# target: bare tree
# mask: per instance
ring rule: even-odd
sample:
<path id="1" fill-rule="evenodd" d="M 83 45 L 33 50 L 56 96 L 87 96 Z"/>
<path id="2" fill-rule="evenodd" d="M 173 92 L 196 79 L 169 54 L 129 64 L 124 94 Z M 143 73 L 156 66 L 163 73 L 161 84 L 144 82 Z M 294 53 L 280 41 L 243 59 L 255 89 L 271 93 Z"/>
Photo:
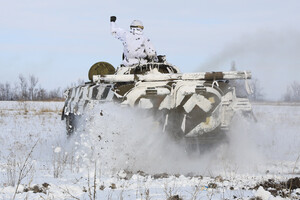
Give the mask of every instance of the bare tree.
<path id="1" fill-rule="evenodd" d="M 293 94 L 292 99 L 295 101 L 300 101 L 300 84 L 298 82 L 294 81 L 291 85 L 291 87 Z"/>
<path id="2" fill-rule="evenodd" d="M 5 90 L 4 85 L 0 83 L 0 100 L 6 100 L 5 97 Z"/>
<path id="3" fill-rule="evenodd" d="M 12 100 L 19 100 L 20 98 L 19 92 L 20 90 L 19 85 L 16 81 L 14 84 L 14 86 L 11 93 L 12 97 Z"/>
<path id="4" fill-rule="evenodd" d="M 12 98 L 11 86 L 10 85 L 8 82 L 6 82 L 5 87 L 5 94 L 6 100 L 11 100 Z"/>
<path id="5" fill-rule="evenodd" d="M 61 92 L 60 88 L 56 88 L 58 89 L 54 89 L 49 92 L 49 97 L 47 98 L 52 99 L 57 99 L 61 98 Z"/>
<path id="6" fill-rule="evenodd" d="M 294 81 L 293 83 L 288 86 L 286 92 L 283 97 L 284 101 L 292 102 L 292 101 L 296 102 L 300 102 L 300 84 L 298 82 Z"/>
<path id="7" fill-rule="evenodd" d="M 9 83 L 7 81 L 5 84 L 1 84 L 0 82 L 0 100 L 11 100 L 12 98 L 11 87 Z"/>
<path id="8" fill-rule="evenodd" d="M 233 71 L 237 71 L 236 66 L 236 65 L 235 61 L 233 61 L 231 62 L 231 66 L 230 70 Z"/>
<path id="9" fill-rule="evenodd" d="M 28 84 L 26 79 L 21 73 L 19 76 L 19 83 L 21 91 L 20 98 L 22 100 L 27 100 L 28 98 L 28 93 L 27 88 L 28 90 Z"/>
<path id="10" fill-rule="evenodd" d="M 253 92 L 250 96 L 250 100 L 251 99 L 255 101 L 258 101 L 263 100 L 264 96 L 263 92 L 263 88 L 260 85 L 260 81 L 257 79 L 252 79 L 251 84 L 252 90 L 253 88 Z"/>
<path id="11" fill-rule="evenodd" d="M 38 82 L 38 78 L 33 75 L 30 75 L 29 78 L 30 83 L 29 88 L 29 90 L 30 100 L 34 100 L 35 98 L 35 90 L 36 92 L 35 88 Z"/>
<path id="12" fill-rule="evenodd" d="M 40 85 L 39 88 L 37 92 L 37 100 L 45 100 L 47 96 L 47 92 L 44 88 L 43 89 Z"/>

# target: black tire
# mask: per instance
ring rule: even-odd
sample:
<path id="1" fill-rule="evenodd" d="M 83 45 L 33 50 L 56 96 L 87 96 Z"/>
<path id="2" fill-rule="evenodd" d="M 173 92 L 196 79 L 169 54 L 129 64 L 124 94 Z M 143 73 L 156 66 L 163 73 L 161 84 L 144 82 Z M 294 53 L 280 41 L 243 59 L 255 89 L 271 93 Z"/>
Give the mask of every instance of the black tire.
<path id="1" fill-rule="evenodd" d="M 217 148 L 220 145 L 226 143 L 228 143 L 228 139 L 227 132 L 218 129 L 214 131 L 209 133 L 205 133 L 204 135 L 194 138 L 185 138 L 186 150 L 187 152 L 192 153 L 199 152 L 200 155 L 210 151 Z"/>
<path id="2" fill-rule="evenodd" d="M 70 136 L 73 134 L 76 128 L 75 117 L 73 113 L 69 113 L 71 114 L 65 116 L 66 120 L 66 127 L 67 135 Z"/>

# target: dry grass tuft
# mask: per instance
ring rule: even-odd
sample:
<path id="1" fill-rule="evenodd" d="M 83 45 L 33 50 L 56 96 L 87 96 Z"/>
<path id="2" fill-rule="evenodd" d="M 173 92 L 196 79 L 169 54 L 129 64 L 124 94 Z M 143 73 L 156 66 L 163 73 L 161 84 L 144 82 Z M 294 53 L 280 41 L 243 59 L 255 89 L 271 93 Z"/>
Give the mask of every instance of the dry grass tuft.
<path id="1" fill-rule="evenodd" d="M 4 110 L 0 110 L 0 116 L 2 117 L 6 116 L 4 112 L 2 111 Z"/>
<path id="2" fill-rule="evenodd" d="M 61 112 L 57 109 L 44 108 L 40 108 L 42 109 L 36 111 L 35 113 L 38 115 L 40 115 L 50 113 L 57 113 Z"/>
<path id="3" fill-rule="evenodd" d="M 55 111 L 48 108 L 43 108 L 39 111 L 42 113 L 53 112 L 55 112 Z"/>

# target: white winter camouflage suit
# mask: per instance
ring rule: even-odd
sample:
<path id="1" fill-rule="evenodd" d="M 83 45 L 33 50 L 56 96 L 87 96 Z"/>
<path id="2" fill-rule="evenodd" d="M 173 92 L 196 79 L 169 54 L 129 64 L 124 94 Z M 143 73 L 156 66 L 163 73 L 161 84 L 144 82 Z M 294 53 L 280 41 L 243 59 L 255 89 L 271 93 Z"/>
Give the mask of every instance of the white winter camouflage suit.
<path id="1" fill-rule="evenodd" d="M 117 27 L 116 23 L 115 22 L 111 22 L 111 32 L 114 37 L 122 41 L 124 48 L 124 56 L 123 65 L 128 66 L 136 64 L 144 64 L 147 62 L 146 57 L 151 58 L 156 58 L 156 52 L 153 45 L 152 44 L 149 39 L 144 36 L 142 31 L 138 34 L 131 30 L 132 31 L 127 31 L 121 28 Z"/>

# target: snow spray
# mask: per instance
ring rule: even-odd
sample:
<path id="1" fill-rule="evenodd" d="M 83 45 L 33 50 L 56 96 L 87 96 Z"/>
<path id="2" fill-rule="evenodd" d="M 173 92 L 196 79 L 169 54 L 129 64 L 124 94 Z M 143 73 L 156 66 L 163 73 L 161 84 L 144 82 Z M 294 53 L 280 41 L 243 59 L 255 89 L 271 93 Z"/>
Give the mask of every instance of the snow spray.
<path id="1" fill-rule="evenodd" d="M 92 109 L 84 118 L 86 125 L 84 130 L 75 133 L 72 140 L 76 145 L 76 156 L 81 158 L 84 164 L 88 165 L 96 160 L 101 166 L 101 171 L 114 174 L 121 170 L 125 170 L 134 172 L 141 171 L 151 174 L 160 173 L 179 174 L 218 175 L 223 173 L 236 172 L 257 172 L 257 170 L 266 170 L 258 167 L 267 157 L 277 146 L 272 147 L 272 149 L 267 148 L 270 143 L 270 130 L 265 131 L 272 123 L 267 125 L 264 121 L 270 116 L 262 116 L 259 111 L 257 117 L 260 121 L 257 123 L 248 119 L 239 118 L 232 126 L 232 130 L 228 133 L 228 142 L 220 144 L 203 154 L 187 152 L 184 144 L 172 140 L 166 133 L 162 132 L 161 128 L 154 117 L 139 109 L 124 107 L 114 103 L 108 103 L 104 104 L 100 104 Z M 257 105 L 256 110 L 262 108 Z M 281 139 L 277 137 L 279 144 Z M 296 139 L 295 144 L 300 141 Z"/>

